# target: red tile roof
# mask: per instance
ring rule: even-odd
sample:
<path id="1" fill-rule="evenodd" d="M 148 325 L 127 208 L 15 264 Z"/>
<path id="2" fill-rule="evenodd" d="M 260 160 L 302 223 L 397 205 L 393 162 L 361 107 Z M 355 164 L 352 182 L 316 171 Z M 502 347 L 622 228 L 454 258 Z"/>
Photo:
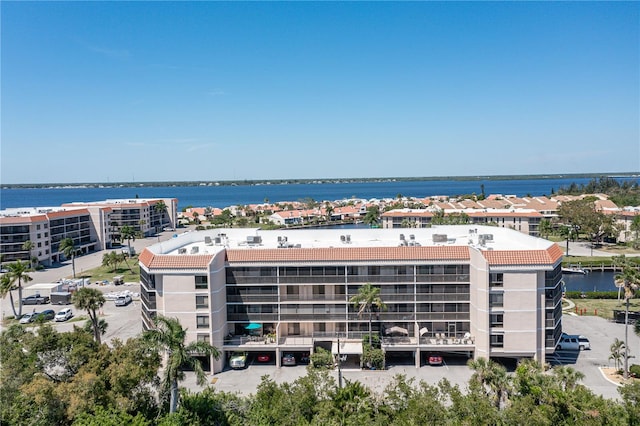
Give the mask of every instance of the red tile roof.
<path id="1" fill-rule="evenodd" d="M 376 261 L 419 260 L 469 260 L 469 249 L 465 246 L 438 246 L 436 247 L 388 247 L 366 248 L 357 247 L 349 248 L 302 248 L 280 249 L 265 249 L 249 250 L 227 249 L 226 253 L 228 262 L 311 262 L 334 261 Z"/>
<path id="2" fill-rule="evenodd" d="M 490 265 L 537 265 L 554 264 L 562 257 L 563 253 L 558 245 L 554 244 L 549 248 L 545 250 L 499 250 L 483 251 L 484 256 Z"/>
<path id="3" fill-rule="evenodd" d="M 147 249 L 144 249 L 142 253 L 139 256 L 139 261 L 148 268 L 161 269 L 202 269 L 207 268 L 213 257 L 213 255 L 155 255 Z"/>

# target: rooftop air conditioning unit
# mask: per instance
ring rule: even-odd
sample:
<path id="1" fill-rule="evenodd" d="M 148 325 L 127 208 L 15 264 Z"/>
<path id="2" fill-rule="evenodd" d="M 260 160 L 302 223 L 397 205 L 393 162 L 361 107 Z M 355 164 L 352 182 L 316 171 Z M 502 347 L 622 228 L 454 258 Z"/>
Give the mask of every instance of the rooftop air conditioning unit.
<path id="1" fill-rule="evenodd" d="M 217 244 L 221 244 L 221 238 L 222 237 L 218 236 L 214 238 L 214 243 Z"/>
<path id="2" fill-rule="evenodd" d="M 434 243 L 446 243 L 447 241 L 447 235 L 445 234 L 433 234 L 432 239 Z"/>
<path id="3" fill-rule="evenodd" d="M 186 248 L 179 248 L 178 251 L 179 254 L 186 254 L 187 250 Z"/>
<path id="4" fill-rule="evenodd" d="M 404 234 L 400 234 L 399 236 L 400 240 L 404 241 L 405 240 L 405 236 Z"/>
<path id="5" fill-rule="evenodd" d="M 414 234 L 410 234 L 409 238 L 411 239 L 409 240 L 415 240 L 415 236 Z"/>
<path id="6" fill-rule="evenodd" d="M 346 238 L 346 242 L 349 243 L 351 242 L 351 235 L 347 235 L 345 236 Z"/>
<path id="7" fill-rule="evenodd" d="M 190 254 L 195 254 L 199 253 L 199 247 L 197 246 L 195 246 L 191 248 Z"/>
<path id="8" fill-rule="evenodd" d="M 343 242 L 343 244 L 346 240 L 346 239 L 345 235 L 341 235 L 340 238 L 341 242 Z"/>

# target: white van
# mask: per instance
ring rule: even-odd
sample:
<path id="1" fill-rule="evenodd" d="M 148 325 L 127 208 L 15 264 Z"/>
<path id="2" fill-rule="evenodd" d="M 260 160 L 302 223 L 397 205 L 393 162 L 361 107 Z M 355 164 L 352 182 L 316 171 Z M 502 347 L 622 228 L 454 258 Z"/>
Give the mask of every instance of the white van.
<path id="1" fill-rule="evenodd" d="M 555 350 L 567 350 L 576 351 L 580 350 L 580 345 L 578 337 L 579 336 L 563 335 L 557 345 Z"/>
<path id="2" fill-rule="evenodd" d="M 579 345 L 579 349 L 582 350 L 590 350 L 591 348 L 589 339 L 585 336 L 581 335 L 578 336 Z"/>

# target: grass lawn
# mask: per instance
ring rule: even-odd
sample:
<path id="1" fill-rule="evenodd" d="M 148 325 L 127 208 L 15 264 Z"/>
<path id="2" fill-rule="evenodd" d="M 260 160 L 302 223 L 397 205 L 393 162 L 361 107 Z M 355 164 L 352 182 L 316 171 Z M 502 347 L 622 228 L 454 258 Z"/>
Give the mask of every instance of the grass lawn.
<path id="1" fill-rule="evenodd" d="M 587 310 L 581 315 L 589 315 L 593 316 L 595 315 L 609 320 L 613 320 L 613 310 L 625 310 L 625 304 L 623 300 L 619 302 L 615 299 L 571 299 L 575 304 L 578 311 L 574 308 L 571 312 L 580 314 L 580 310 Z M 640 298 L 630 299 L 630 305 L 629 307 L 630 311 L 640 311 Z"/>
<path id="2" fill-rule="evenodd" d="M 85 270 L 77 278 L 89 278 L 92 283 L 105 280 L 112 282 L 114 276 L 123 276 L 125 282 L 139 282 L 139 266 L 137 256 L 135 256 L 127 260 L 131 268 L 127 267 L 127 265 L 123 263 L 119 264 L 115 271 L 112 266 L 108 267 L 100 266 L 93 269 Z"/>

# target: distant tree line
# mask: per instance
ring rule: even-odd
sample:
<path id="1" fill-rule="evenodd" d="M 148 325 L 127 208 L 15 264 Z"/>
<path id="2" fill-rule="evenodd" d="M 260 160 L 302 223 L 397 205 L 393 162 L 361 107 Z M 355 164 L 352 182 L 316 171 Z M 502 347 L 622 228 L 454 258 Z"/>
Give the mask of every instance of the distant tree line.
<path id="1" fill-rule="evenodd" d="M 597 194 L 599 193 L 607 194 L 612 201 L 619 207 L 630 206 L 640 206 L 640 186 L 637 181 L 626 180 L 622 181 L 609 177 L 602 177 L 593 179 L 586 184 L 580 184 L 572 183 L 567 187 L 560 187 L 557 194 L 566 195 Z"/>

